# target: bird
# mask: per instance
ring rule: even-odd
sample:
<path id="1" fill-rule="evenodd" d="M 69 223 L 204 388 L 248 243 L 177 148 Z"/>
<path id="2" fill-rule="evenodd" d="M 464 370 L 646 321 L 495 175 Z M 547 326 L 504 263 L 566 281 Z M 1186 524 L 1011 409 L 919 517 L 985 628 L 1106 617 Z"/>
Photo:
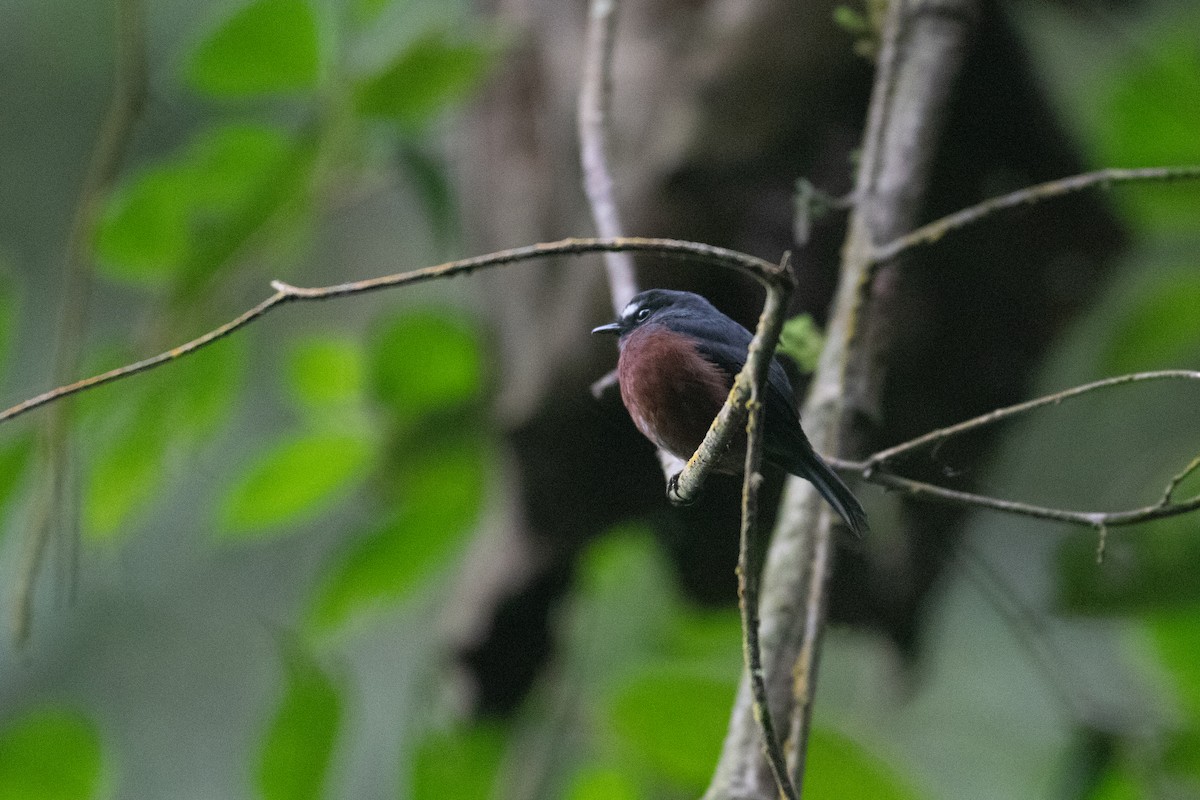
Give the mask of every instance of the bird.
<path id="1" fill-rule="evenodd" d="M 617 335 L 619 354 L 616 374 L 623 403 L 640 432 L 655 445 L 686 462 L 703 440 L 746 360 L 753 334 L 696 293 L 652 288 L 638 294 L 627 303 L 615 321 L 594 328 L 591 333 Z M 772 358 L 765 388 L 763 446 L 765 461 L 812 483 L 852 532 L 861 537 L 869 530 L 865 513 L 858 499 L 824 460 L 814 450 L 802 428 L 792 386 L 779 360 Z M 733 445 L 718 461 L 717 470 L 735 474 L 743 471 L 744 435 L 740 445 Z"/>

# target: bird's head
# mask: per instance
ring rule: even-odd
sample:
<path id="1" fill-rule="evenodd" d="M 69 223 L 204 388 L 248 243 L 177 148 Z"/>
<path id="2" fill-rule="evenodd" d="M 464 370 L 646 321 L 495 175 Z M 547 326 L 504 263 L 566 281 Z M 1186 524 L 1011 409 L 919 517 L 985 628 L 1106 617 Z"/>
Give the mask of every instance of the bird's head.
<path id="1" fill-rule="evenodd" d="M 637 294 L 625 307 L 616 321 L 592 329 L 593 334 L 600 333 L 613 334 L 623 338 L 648 323 L 659 323 L 670 327 L 672 320 L 690 317 L 699 318 L 719 313 L 708 301 L 699 295 L 690 292 L 658 289 L 652 289 Z"/>

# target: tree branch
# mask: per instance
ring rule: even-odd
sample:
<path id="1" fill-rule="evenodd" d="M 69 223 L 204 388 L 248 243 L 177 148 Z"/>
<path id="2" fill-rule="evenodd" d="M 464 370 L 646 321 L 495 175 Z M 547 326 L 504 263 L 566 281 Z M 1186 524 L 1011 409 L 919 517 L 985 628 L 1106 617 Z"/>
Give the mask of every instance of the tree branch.
<path id="1" fill-rule="evenodd" d="M 574 238 L 504 250 L 401 273 L 317 288 L 296 287 L 280 281 L 273 281 L 274 294 L 233 320 L 186 343 L 152 357 L 47 391 L 0 412 L 0 423 L 59 400 L 157 367 L 209 345 L 259 319 L 278 305 L 294 301 L 324 300 L 466 274 L 479 269 L 490 268 L 553 256 L 615 251 L 643 252 L 738 270 L 755 278 L 769 287 L 777 278 L 779 266 L 754 256 L 706 244 L 678 240 L 628 237 L 612 239 L 592 238 Z"/>
<path id="2" fill-rule="evenodd" d="M 903 492 L 910 497 L 955 505 L 985 508 L 1012 514 L 1097 528 L 1125 526 L 1183 514 L 1200 509 L 1200 495 L 1181 502 L 1159 501 L 1154 504 L 1135 509 L 1116 511 L 1075 511 L 1035 505 L 941 487 L 870 468 L 868 460 L 860 462 L 829 458 L 828 462 L 837 469 L 858 474 L 866 481 L 891 489 Z"/>
<path id="3" fill-rule="evenodd" d="M 612 239 L 624 235 L 613 191 L 614 183 L 607 159 L 607 119 L 611 96 L 611 73 L 615 23 L 619 4 L 617 0 L 590 0 L 582 81 L 578 105 L 578 127 L 584 188 L 598 236 Z M 613 312 L 617 315 L 639 291 L 633 261 L 629 252 L 605 252 L 605 260 Z"/>
<path id="4" fill-rule="evenodd" d="M 840 453 L 848 407 L 869 413 L 884 367 L 880 339 L 887 331 L 873 328 L 873 320 L 887 327 L 886 299 L 872 293 L 869 308 L 863 305 L 875 267 L 874 241 L 888 241 L 908 229 L 919 209 L 927 176 L 968 35 L 978 11 L 977 0 L 893 0 L 889 6 L 853 197 L 855 201 L 824 349 L 803 414 L 806 431 L 818 452 Z M 832 519 L 806 482 L 791 480 L 789 484 L 763 572 L 761 637 L 771 710 L 777 718 L 791 715 L 792 781 L 800 791 L 824 624 L 826 587 L 833 560 Z M 748 677 L 744 675 L 718 766 L 705 798 L 772 798 L 773 778 L 751 743 L 755 728 Z"/>
<path id="5" fill-rule="evenodd" d="M 1100 380 L 992 411 L 966 421 L 932 431 L 916 438 L 878 452 L 868 457 L 864 463 L 865 477 L 870 478 L 870 473 L 884 466 L 904 454 L 923 447 L 936 444 L 963 433 L 990 425 L 1033 410 L 1050 405 L 1057 405 L 1068 399 L 1102 389 L 1147 381 L 1170 380 L 1200 380 L 1200 371 L 1178 370 L 1168 370 L 1127 374 Z M 1181 482 L 1186 473 L 1179 476 Z"/>
<path id="6" fill-rule="evenodd" d="M 760 575 L 754 567 L 752 554 L 758 542 L 757 522 L 758 494 L 761 483 L 762 437 L 763 422 L 761 396 L 794 283 L 790 266 L 790 253 L 785 253 L 780 268 L 782 275 L 789 279 L 768 287 L 768 293 L 754 337 L 749 345 L 747 359 L 720 414 L 684 471 L 699 473 L 706 464 L 699 457 L 707 445 L 713 455 L 723 452 L 725 445 L 715 444 L 719 438 L 730 439 L 731 435 L 719 436 L 722 427 L 731 433 L 736 430 L 735 418 L 728 410 L 743 406 L 746 416 L 746 451 L 744 464 L 739 552 L 737 569 L 739 606 L 742 621 L 744 666 L 750 677 L 754 706 L 762 736 L 762 744 L 780 793 L 788 800 L 797 800 L 797 793 L 789 775 L 784 752 L 769 705 L 761 655 L 758 612 Z M 741 385 L 745 386 L 744 398 L 739 398 Z"/>
<path id="7" fill-rule="evenodd" d="M 1200 166 L 1185 166 L 1130 169 L 1110 168 L 1042 183 L 987 200 L 938 219 L 876 248 L 873 256 L 876 263 L 890 261 L 903 252 L 921 246 L 934 244 L 947 234 L 983 221 L 998 212 L 1024 205 L 1031 205 L 1094 187 L 1106 188 L 1114 183 L 1195 180 L 1200 179 Z"/>

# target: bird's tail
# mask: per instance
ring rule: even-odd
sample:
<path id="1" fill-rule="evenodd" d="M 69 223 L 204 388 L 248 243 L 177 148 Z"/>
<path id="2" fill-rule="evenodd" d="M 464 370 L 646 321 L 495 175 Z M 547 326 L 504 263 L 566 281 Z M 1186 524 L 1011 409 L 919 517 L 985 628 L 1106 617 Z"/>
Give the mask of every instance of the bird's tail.
<path id="1" fill-rule="evenodd" d="M 788 471 L 810 481 L 821 495 L 839 515 L 854 534 L 860 537 L 864 536 L 869 529 L 865 513 L 858 499 L 840 478 L 819 455 L 809 449 Z"/>

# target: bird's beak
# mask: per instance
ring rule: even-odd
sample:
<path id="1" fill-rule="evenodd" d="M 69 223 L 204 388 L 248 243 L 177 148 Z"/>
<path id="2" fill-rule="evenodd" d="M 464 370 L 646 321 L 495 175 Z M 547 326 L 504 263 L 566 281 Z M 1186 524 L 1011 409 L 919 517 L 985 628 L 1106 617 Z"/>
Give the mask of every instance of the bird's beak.
<path id="1" fill-rule="evenodd" d="M 612 322 L 607 324 L 596 327 L 591 332 L 592 334 L 603 333 L 619 333 L 619 322 Z"/>

